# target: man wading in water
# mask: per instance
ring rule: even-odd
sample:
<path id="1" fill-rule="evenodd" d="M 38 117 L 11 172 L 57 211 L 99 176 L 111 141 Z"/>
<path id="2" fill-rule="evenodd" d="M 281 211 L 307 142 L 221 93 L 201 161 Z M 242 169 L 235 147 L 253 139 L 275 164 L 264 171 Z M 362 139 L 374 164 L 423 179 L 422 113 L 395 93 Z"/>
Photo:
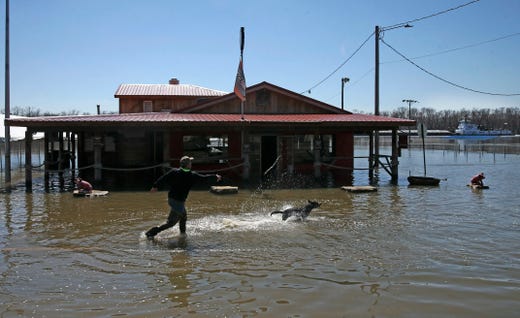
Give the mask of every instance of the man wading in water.
<path id="1" fill-rule="evenodd" d="M 174 169 L 158 178 L 153 185 L 150 191 L 155 192 L 162 186 L 169 186 L 168 199 L 168 203 L 170 207 L 170 212 L 166 223 L 160 226 L 156 226 L 147 231 L 146 234 L 147 238 L 151 239 L 160 232 L 172 227 L 178 222 L 181 236 L 186 236 L 186 227 L 187 215 L 185 207 L 185 202 L 191 188 L 195 183 L 210 178 L 216 178 L 217 183 L 221 180 L 221 176 L 217 174 L 206 175 L 200 174 L 191 170 L 193 157 L 183 156 L 180 160 L 180 168 Z"/>

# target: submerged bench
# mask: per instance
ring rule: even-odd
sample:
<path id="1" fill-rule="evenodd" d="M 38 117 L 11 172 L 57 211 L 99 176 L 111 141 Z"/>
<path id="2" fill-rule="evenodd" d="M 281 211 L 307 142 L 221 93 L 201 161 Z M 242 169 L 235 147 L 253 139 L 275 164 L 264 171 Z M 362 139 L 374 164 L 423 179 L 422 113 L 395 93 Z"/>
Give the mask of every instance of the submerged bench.
<path id="1" fill-rule="evenodd" d="M 355 193 L 364 192 L 373 192 L 377 191 L 377 188 L 372 186 L 345 186 L 341 187 L 341 189 L 346 191 Z"/>
<path id="2" fill-rule="evenodd" d="M 80 190 L 74 190 L 73 192 L 73 196 L 76 197 L 93 197 L 106 196 L 109 192 L 110 191 L 98 190 L 91 190 L 93 191 L 89 193 L 83 192 L 78 191 Z"/>
<path id="3" fill-rule="evenodd" d="M 211 186 L 210 192 L 217 194 L 234 194 L 238 193 L 238 187 L 234 186 Z"/>

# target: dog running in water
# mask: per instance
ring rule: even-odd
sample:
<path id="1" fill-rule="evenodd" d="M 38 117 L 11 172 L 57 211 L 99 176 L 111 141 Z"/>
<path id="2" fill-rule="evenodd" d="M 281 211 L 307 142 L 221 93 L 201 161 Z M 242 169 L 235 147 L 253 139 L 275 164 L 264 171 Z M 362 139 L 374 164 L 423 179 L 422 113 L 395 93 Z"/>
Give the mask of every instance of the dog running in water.
<path id="1" fill-rule="evenodd" d="M 286 221 L 289 217 L 294 216 L 298 218 L 302 221 L 306 219 L 313 209 L 320 207 L 321 204 L 315 201 L 312 201 L 308 200 L 308 204 L 307 204 L 303 207 L 296 208 L 296 207 L 286 209 L 282 211 L 274 211 L 270 213 L 271 217 L 274 214 L 282 214 L 282 220 Z"/>

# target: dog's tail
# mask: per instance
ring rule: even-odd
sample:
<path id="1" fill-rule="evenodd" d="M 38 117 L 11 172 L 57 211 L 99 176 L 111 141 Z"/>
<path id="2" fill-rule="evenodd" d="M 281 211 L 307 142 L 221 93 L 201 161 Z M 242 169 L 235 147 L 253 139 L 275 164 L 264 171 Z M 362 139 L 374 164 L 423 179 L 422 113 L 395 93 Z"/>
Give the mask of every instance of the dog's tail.
<path id="1" fill-rule="evenodd" d="M 270 213 L 271 217 L 273 214 L 283 214 L 283 212 L 281 211 L 274 211 Z"/>

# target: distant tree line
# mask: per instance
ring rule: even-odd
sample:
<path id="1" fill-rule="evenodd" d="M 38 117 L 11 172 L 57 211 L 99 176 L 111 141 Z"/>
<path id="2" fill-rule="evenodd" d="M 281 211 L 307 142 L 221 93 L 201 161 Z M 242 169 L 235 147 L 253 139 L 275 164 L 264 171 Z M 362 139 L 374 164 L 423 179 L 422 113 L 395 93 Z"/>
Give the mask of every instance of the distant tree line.
<path id="1" fill-rule="evenodd" d="M 466 109 L 456 110 L 442 110 L 438 111 L 432 108 L 411 108 L 410 119 L 415 120 L 419 123 L 425 124 L 428 129 L 437 130 L 445 130 L 454 131 L 460 120 L 466 118 L 473 123 L 478 124 L 488 129 L 508 129 L 515 133 L 520 133 L 520 108 L 516 107 L 512 108 L 507 108 L 503 107 L 494 109 L 474 109 L 470 110 Z M 409 118 L 409 107 L 400 107 L 395 110 L 387 112 L 381 112 L 381 115 L 399 118 Z"/>
<path id="2" fill-rule="evenodd" d="M 488 129 L 508 129 L 516 134 L 520 133 L 520 108 L 516 107 L 510 108 L 505 107 L 493 109 L 486 108 L 482 109 L 478 109 L 442 110 L 438 111 L 432 108 L 410 108 L 402 106 L 392 111 L 385 111 L 381 112 L 382 116 L 410 119 L 415 120 L 419 123 L 425 124 L 428 129 L 435 130 L 445 130 L 454 131 L 460 120 L 465 118 Z M 26 107 L 14 107 L 10 110 L 12 115 L 31 117 L 46 116 L 64 116 L 79 115 L 80 111 L 77 110 L 63 111 L 59 113 L 44 112 L 37 108 L 28 106 Z M 355 110 L 354 113 L 364 113 Z M 105 114 L 115 112 L 102 112 Z M 83 113 L 84 116 L 90 113 Z"/>
<path id="3" fill-rule="evenodd" d="M 18 106 L 11 108 L 10 113 L 12 115 L 28 117 L 54 116 L 69 116 L 80 115 L 80 110 L 71 110 L 67 111 L 55 112 L 42 111 L 41 109 L 29 106 L 22 107 Z M 87 112 L 83 112 L 82 115 L 91 115 Z M 111 112 L 103 112 L 103 114 L 113 113 Z M 5 113 L 5 110 L 2 110 L 1 113 Z"/>
<path id="4" fill-rule="evenodd" d="M 62 116 L 79 115 L 81 111 L 75 110 L 66 111 L 58 112 L 60 113 L 54 112 L 42 111 L 41 109 L 29 106 L 19 107 L 21 106 L 15 106 L 17 107 L 13 107 L 9 110 L 11 115 L 28 117 L 52 116 Z M 2 114 L 6 111 L 2 110 Z"/>

